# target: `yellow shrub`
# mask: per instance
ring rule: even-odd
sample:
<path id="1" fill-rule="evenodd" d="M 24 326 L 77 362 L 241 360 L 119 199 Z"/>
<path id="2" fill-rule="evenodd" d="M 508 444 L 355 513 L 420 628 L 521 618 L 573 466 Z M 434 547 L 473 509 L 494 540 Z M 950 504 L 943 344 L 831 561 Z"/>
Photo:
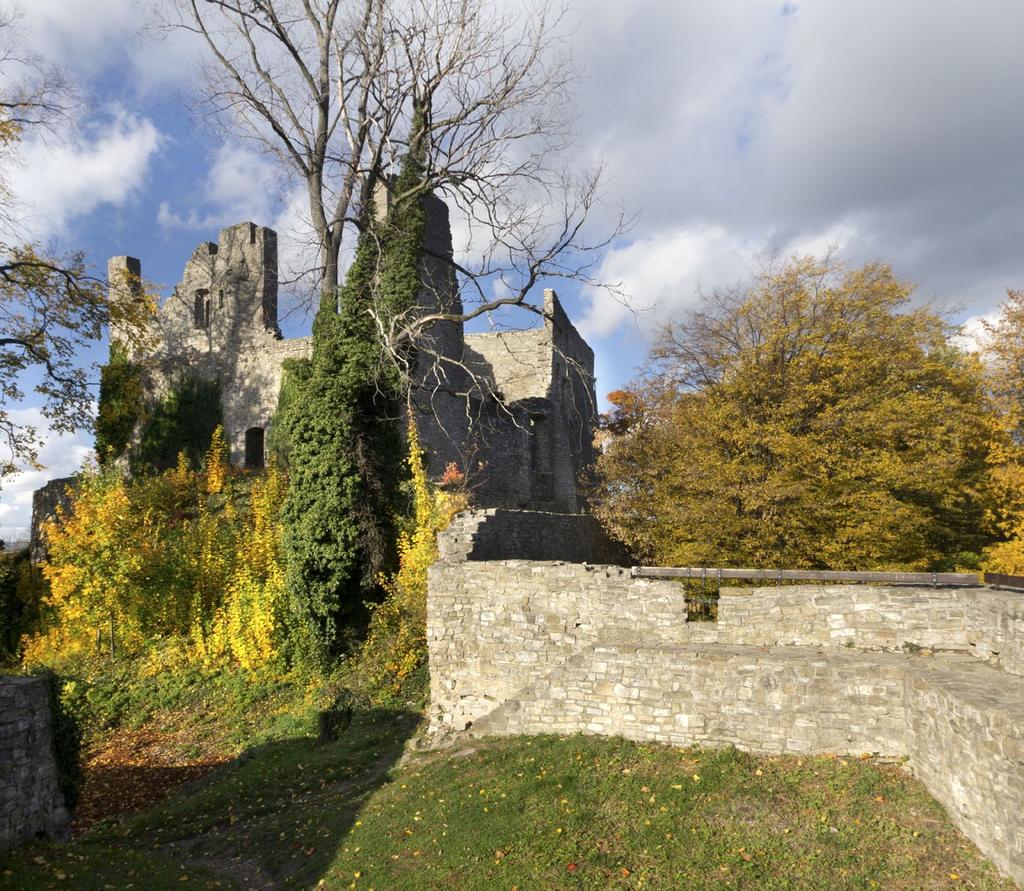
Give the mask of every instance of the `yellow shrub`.
<path id="1" fill-rule="evenodd" d="M 94 648 L 98 639 L 102 650 L 108 652 L 111 624 L 118 650 L 139 652 L 160 649 L 162 660 L 198 654 L 206 663 L 231 662 L 252 668 L 273 658 L 281 642 L 284 591 L 279 511 L 285 489 L 284 476 L 272 466 L 263 477 L 229 473 L 222 431 L 216 432 L 201 470 L 192 471 L 183 455 L 174 469 L 158 475 L 125 479 L 116 468 L 87 468 L 73 492 L 71 510 L 45 525 L 50 557 L 42 569 L 51 586 L 46 606 L 52 627 L 27 643 L 28 658 L 42 662 L 75 649 Z"/>
<path id="2" fill-rule="evenodd" d="M 203 633 L 200 625 L 193 633 L 197 650 L 208 664 L 229 659 L 246 668 L 254 668 L 271 660 L 276 654 L 282 636 L 285 589 L 282 557 L 280 509 L 285 489 L 284 477 L 272 464 L 264 478 L 254 480 L 251 491 L 249 514 L 240 537 L 232 571 L 226 582 L 223 601 L 216 611 L 208 633 Z"/>
<path id="3" fill-rule="evenodd" d="M 427 476 L 417 431 L 414 424 L 410 424 L 408 437 L 409 447 L 408 463 L 412 477 L 414 511 L 411 528 L 399 535 L 399 569 L 392 577 L 379 579 L 386 593 L 385 600 L 373 607 L 368 637 L 363 647 L 362 660 L 371 685 L 387 696 L 400 695 L 404 684 L 426 661 L 426 613 L 427 571 L 438 557 L 437 534 L 446 528 L 457 513 L 468 506 L 468 498 L 463 491 L 454 491 L 432 484 Z M 445 475 L 445 483 L 456 487 L 462 480 L 461 474 L 451 465 Z"/>

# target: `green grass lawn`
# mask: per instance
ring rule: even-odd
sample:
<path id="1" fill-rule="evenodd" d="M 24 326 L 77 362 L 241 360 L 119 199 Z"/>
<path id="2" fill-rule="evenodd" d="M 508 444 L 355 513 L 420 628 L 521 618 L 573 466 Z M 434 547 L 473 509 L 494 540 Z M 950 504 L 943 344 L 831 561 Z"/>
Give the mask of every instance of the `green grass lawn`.
<path id="1" fill-rule="evenodd" d="M 0 870 L 0 888 L 223 888 L 286 887 L 354 889 L 715 888 L 1012 888 L 953 827 L 940 806 L 901 768 L 852 759 L 750 756 L 733 750 L 683 750 L 590 737 L 475 740 L 448 752 L 419 755 L 398 768 L 396 762 L 418 719 L 414 714 L 379 710 L 358 714 L 342 740 L 321 746 L 309 737 L 266 743 L 200 787 L 130 819 L 98 827 L 71 845 L 35 844 L 14 852 Z"/>

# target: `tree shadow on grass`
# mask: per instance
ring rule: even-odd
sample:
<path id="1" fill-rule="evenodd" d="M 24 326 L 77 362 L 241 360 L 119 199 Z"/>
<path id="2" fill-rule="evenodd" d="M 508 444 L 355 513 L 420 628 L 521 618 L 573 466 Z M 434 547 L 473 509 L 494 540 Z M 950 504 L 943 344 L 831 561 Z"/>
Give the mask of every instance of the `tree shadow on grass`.
<path id="1" fill-rule="evenodd" d="M 90 765 L 86 771 L 86 785 L 73 817 L 72 831 L 75 836 L 80 836 L 98 823 L 111 818 L 121 817 L 157 804 L 174 792 L 185 792 L 227 762 L 222 759 L 212 762 L 178 765 L 114 764 L 110 765 Z"/>
<path id="2" fill-rule="evenodd" d="M 94 843 L 116 842 L 140 851 L 154 851 L 185 864 L 215 872 L 242 888 L 314 887 L 350 831 L 364 802 L 383 783 L 403 752 L 404 744 L 415 732 L 422 716 L 416 712 L 382 709 L 363 709 L 354 711 L 351 723 L 335 742 L 322 743 L 312 737 L 276 741 L 252 748 L 190 789 L 182 790 L 158 806 L 115 824 L 98 827 L 85 838 Z"/>

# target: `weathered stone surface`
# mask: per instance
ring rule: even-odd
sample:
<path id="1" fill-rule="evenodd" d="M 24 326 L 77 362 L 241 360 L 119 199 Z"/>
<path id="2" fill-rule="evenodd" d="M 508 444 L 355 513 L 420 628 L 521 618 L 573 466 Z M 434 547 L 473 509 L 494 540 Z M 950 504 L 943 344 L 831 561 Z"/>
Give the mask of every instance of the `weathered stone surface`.
<path id="1" fill-rule="evenodd" d="M 33 494 L 30 540 L 29 544 L 31 559 L 37 563 L 46 557 L 46 545 L 42 533 L 42 524 L 56 516 L 58 507 L 66 511 L 70 504 L 69 490 L 74 486 L 75 476 L 53 479 L 37 490 Z"/>
<path id="2" fill-rule="evenodd" d="M 52 725 L 48 695 L 44 681 L 34 677 L 0 677 L 0 848 L 39 836 L 61 839 L 69 835 L 70 818 L 57 782 L 57 769 L 53 750 Z"/>
<path id="3" fill-rule="evenodd" d="M 439 732 L 467 730 L 472 734 L 547 733 L 595 733 L 684 745 L 732 745 L 755 752 L 902 754 L 963 830 L 1003 871 L 1024 882 L 1024 685 L 1021 655 L 1023 597 L 989 589 L 826 586 L 722 590 L 718 623 L 689 622 L 682 590 L 676 582 L 634 578 L 622 567 L 487 558 L 502 548 L 466 535 L 457 523 L 442 545 L 442 558 L 430 571 L 428 610 L 432 727 Z"/>
<path id="4" fill-rule="evenodd" d="M 461 513 L 438 539 L 442 559 L 481 561 L 509 559 L 534 560 L 563 560 L 568 562 L 628 565 L 630 561 L 628 553 L 622 545 L 610 539 L 595 517 L 588 515 L 488 508 Z"/>
<path id="5" fill-rule="evenodd" d="M 582 507 L 577 481 L 592 462 L 596 405 L 593 352 L 573 326 L 553 291 L 544 291 L 542 326 L 528 330 L 465 334 L 461 321 L 439 321 L 426 326 L 418 341 L 411 400 L 431 474 L 437 478 L 453 462 L 468 473 L 477 506 L 576 512 Z M 311 338 L 282 339 L 277 320 L 277 248 L 275 231 L 246 222 L 221 230 L 217 243 L 201 243 L 186 265 L 181 281 L 161 307 L 156 322 L 156 364 L 148 388 L 152 397 L 161 396 L 185 372 L 220 381 L 225 432 L 234 464 L 245 463 L 247 433 L 262 446 L 276 409 L 284 359 L 310 355 Z M 419 266 L 423 288 L 418 296 L 419 312 L 461 315 L 463 308 L 454 267 L 448 208 L 439 198 L 426 198 L 426 250 Z M 141 275 L 141 263 L 124 255 L 109 260 L 109 278 L 116 289 Z M 383 213 L 388 199 L 385 188 L 376 198 Z"/>
<path id="6" fill-rule="evenodd" d="M 907 646 L 968 652 L 1018 675 L 1024 675 L 1024 595 L 979 587 L 954 589 L 925 587 L 838 585 L 802 585 L 776 588 L 723 589 L 720 596 L 718 630 L 733 642 L 763 645 L 841 645 L 867 649 L 899 649 Z"/>

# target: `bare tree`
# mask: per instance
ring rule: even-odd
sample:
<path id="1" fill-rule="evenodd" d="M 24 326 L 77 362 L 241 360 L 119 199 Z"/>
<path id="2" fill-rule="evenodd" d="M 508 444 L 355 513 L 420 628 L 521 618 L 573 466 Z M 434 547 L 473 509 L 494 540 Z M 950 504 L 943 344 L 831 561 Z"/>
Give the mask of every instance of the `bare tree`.
<path id="1" fill-rule="evenodd" d="M 620 216 L 608 236 L 587 241 L 586 220 L 599 196 L 600 171 L 575 172 L 563 161 L 574 121 L 570 96 L 576 73 L 559 37 L 566 11 L 547 0 L 533 0 L 517 14 L 485 0 L 177 0 L 178 17 L 168 24 L 195 32 L 208 48 L 203 97 L 209 111 L 288 165 L 306 187 L 319 260 L 314 274 L 322 292 L 334 292 L 340 280 L 339 255 L 348 232 L 359 228 L 377 183 L 392 178 L 412 141 L 426 148 L 421 180 L 412 191 L 439 193 L 459 208 L 473 239 L 472 262 L 457 266 L 465 290 L 463 319 L 514 305 L 542 311 L 529 297 L 542 278 L 561 277 L 588 280 L 596 253 L 623 225 Z M 413 337 L 435 318 L 399 327 L 400 339 Z M 420 132 L 413 132 L 413 107 L 422 110 Z"/>
<path id="2" fill-rule="evenodd" d="M 0 458 L 0 481 L 27 465 L 38 468 L 38 452 L 42 442 L 38 429 L 22 422 L 18 412 L 29 390 L 35 394 L 41 414 L 56 433 L 92 428 L 94 396 L 88 368 L 81 366 L 80 354 L 114 320 L 128 335 L 143 338 L 152 301 L 136 289 L 130 300 L 110 300 L 106 282 L 91 274 L 80 252 L 59 256 L 21 240 L 19 226 L 31 209 L 17 206 L 8 185 L 7 172 L 18 160 L 18 149 L 26 134 L 59 139 L 59 131 L 76 105 L 76 94 L 62 70 L 25 51 L 14 12 L 2 11 L 0 15 L 0 442 L 6 446 L 6 455 Z"/>

